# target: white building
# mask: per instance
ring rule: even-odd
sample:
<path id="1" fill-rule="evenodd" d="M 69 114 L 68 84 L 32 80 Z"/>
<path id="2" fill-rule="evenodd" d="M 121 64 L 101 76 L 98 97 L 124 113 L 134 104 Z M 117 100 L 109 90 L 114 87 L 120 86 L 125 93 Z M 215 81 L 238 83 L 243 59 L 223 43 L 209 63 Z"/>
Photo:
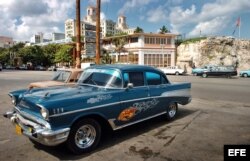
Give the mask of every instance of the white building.
<path id="1" fill-rule="evenodd" d="M 43 43 L 43 33 L 39 33 L 34 35 L 30 38 L 30 43 L 34 44 Z"/>
<path id="2" fill-rule="evenodd" d="M 135 34 L 116 37 L 112 37 L 104 38 L 103 41 L 103 48 L 110 52 L 113 60 L 113 63 L 117 62 L 122 63 L 129 63 L 134 64 L 147 65 L 157 67 L 159 67 L 174 66 L 175 64 L 175 38 L 177 35 L 171 33 L 165 34 L 151 34 L 141 33 L 137 33 Z M 121 53 L 116 52 L 116 48 L 114 42 L 115 38 L 121 38 L 125 39 L 126 43 L 124 46 L 124 50 L 120 52 Z"/>
<path id="3" fill-rule="evenodd" d="M 114 35 L 115 33 L 116 23 L 114 21 L 110 20 L 102 20 L 101 22 L 102 36 L 103 37 L 105 37 L 109 35 Z"/>

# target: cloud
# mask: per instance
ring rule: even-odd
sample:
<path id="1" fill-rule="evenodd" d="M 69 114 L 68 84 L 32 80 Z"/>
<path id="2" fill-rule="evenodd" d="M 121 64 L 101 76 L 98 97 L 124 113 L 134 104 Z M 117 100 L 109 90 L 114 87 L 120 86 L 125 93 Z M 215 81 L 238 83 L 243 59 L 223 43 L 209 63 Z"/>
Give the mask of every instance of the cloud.
<path id="1" fill-rule="evenodd" d="M 101 20 L 105 20 L 106 18 L 106 16 L 104 12 L 101 12 L 100 14 L 100 18 Z"/>
<path id="2" fill-rule="evenodd" d="M 214 35 L 219 33 L 221 31 L 227 27 L 227 25 L 225 25 L 229 22 L 229 18 L 225 16 L 223 17 L 217 17 L 209 21 L 202 22 L 197 24 L 194 28 L 194 29 L 187 35 L 191 37 L 198 36 L 200 35 L 200 31 L 201 33 L 201 35 Z"/>
<path id="3" fill-rule="evenodd" d="M 29 40 L 32 35 L 38 32 L 64 32 L 63 27 L 64 29 L 64 22 L 74 10 L 75 6 L 75 1 L 61 0 L 39 0 L 41 1 L 27 0 L 23 1 L 19 0 L 9 0 L 5 2 L 1 1 L 0 4 L 0 24 L 5 24 L 0 27 L 0 35 L 8 36 L 12 37 L 16 40 L 20 40 L 25 41 Z"/>
<path id="4" fill-rule="evenodd" d="M 118 12 L 120 14 L 126 14 L 124 13 L 131 11 L 129 10 L 136 8 L 137 10 L 139 6 L 140 8 L 144 6 L 149 4 L 150 3 L 156 1 L 154 0 L 127 0 L 125 4 L 123 6 Z"/>
<path id="5" fill-rule="evenodd" d="M 179 6 L 172 8 L 170 14 L 169 18 L 171 23 L 171 26 L 174 28 L 172 29 L 177 31 L 182 27 L 189 23 L 192 23 L 195 19 L 196 13 L 196 9 L 195 5 L 192 5 L 189 10 L 189 8 L 188 8 L 184 10 Z"/>
<path id="6" fill-rule="evenodd" d="M 151 10 L 147 12 L 147 17 L 148 15 L 147 20 L 149 22 L 155 23 L 158 22 L 163 22 L 167 20 L 167 12 L 163 6 L 159 6 L 157 9 Z"/>
<path id="7" fill-rule="evenodd" d="M 185 8 L 182 6 L 178 6 L 174 7 L 171 9 L 169 18 L 171 26 L 173 31 L 177 33 L 182 33 L 183 31 L 187 32 L 191 32 L 187 35 L 191 36 L 198 35 L 201 29 L 203 33 L 207 34 L 208 35 L 217 33 L 222 30 L 221 29 L 226 27 L 231 21 L 232 23 L 232 19 L 239 15 L 250 11 L 250 5 L 249 0 L 237 0 L 239 1 L 231 0 L 217 0 L 214 2 L 205 3 L 201 8 L 199 12 L 197 10 L 195 5 L 191 5 L 189 8 Z M 184 31 L 188 29 L 189 27 L 189 31 Z"/>
<path id="8" fill-rule="evenodd" d="M 89 4 L 96 4 L 96 0 L 89 0 Z M 111 1 L 109 0 L 101 0 L 101 3 L 109 3 Z"/>

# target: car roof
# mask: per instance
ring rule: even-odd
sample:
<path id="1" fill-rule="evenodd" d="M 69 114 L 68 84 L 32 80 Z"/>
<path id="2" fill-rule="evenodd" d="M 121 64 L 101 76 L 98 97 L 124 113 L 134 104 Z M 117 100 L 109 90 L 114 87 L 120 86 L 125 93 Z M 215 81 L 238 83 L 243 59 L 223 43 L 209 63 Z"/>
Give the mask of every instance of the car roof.
<path id="1" fill-rule="evenodd" d="M 97 65 L 89 67 L 90 68 L 97 68 L 108 69 L 113 68 L 118 69 L 122 71 L 137 70 L 142 71 L 146 70 L 150 70 L 159 71 L 159 70 L 150 66 L 142 65 L 134 65 L 134 64 L 132 65 L 128 64 L 130 65 L 126 64 L 112 64 L 110 65 Z"/>

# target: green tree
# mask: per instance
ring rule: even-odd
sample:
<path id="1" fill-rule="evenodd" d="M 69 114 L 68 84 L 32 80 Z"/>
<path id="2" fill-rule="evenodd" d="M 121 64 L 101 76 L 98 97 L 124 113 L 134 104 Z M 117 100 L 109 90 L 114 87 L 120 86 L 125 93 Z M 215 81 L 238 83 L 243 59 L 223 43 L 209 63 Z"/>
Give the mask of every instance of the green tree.
<path id="1" fill-rule="evenodd" d="M 68 45 L 61 45 L 60 49 L 56 52 L 55 57 L 55 62 L 58 63 L 62 63 L 64 65 L 67 63 L 72 62 L 72 55 L 70 54 L 73 47 Z"/>
<path id="2" fill-rule="evenodd" d="M 137 26 L 134 32 L 135 33 L 144 33 L 144 30 L 141 28 Z"/>
<path id="3" fill-rule="evenodd" d="M 42 47 L 43 53 L 45 58 L 44 63 L 45 64 L 48 66 L 50 66 L 54 64 L 55 62 L 55 56 L 56 52 L 60 49 L 60 45 L 56 44 L 50 44 Z"/>
<path id="4" fill-rule="evenodd" d="M 165 25 L 163 25 L 160 29 L 159 33 L 162 34 L 168 33 L 169 31 Z"/>
<path id="5" fill-rule="evenodd" d="M 103 53 L 101 57 L 101 60 L 102 64 L 111 64 L 112 61 L 111 56 L 110 56 L 108 51 L 104 49 L 102 49 L 102 53 Z"/>
<path id="6" fill-rule="evenodd" d="M 46 56 L 44 56 L 42 48 L 40 46 L 34 45 L 36 46 L 31 46 L 25 47 L 19 50 L 18 55 L 19 56 L 22 58 L 24 64 L 28 63 L 26 62 L 30 62 L 34 65 L 32 66 L 41 65 L 47 65 L 43 63 L 45 62 L 45 57 Z"/>
<path id="7" fill-rule="evenodd" d="M 124 37 L 120 37 L 115 39 L 114 38 L 115 50 L 119 55 L 118 58 L 118 62 L 120 62 L 120 53 L 124 51 L 126 51 L 124 47 L 124 46 L 126 43 L 126 38 Z"/>
<path id="8" fill-rule="evenodd" d="M 4 48 L 0 48 L 0 63 L 4 65 L 8 63 L 10 63 L 10 54 L 9 50 Z"/>
<path id="9" fill-rule="evenodd" d="M 76 42 L 76 36 L 72 36 L 71 39 L 73 42 Z M 84 36 L 81 36 L 81 42 L 84 42 Z"/>

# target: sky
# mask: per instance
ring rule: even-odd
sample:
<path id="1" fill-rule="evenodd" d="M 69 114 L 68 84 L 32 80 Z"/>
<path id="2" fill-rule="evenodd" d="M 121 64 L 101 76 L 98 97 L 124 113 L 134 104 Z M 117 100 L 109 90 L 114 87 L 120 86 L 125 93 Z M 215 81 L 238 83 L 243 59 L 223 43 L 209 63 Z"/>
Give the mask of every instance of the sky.
<path id="1" fill-rule="evenodd" d="M 250 40 L 250 0 L 101 0 L 101 19 L 110 19 L 116 22 L 119 15 L 123 15 L 127 17 L 127 23 L 131 29 L 132 28 L 140 27 L 147 33 L 156 33 L 164 25 L 173 33 L 182 35 L 186 38 L 190 38 L 200 36 L 232 36 L 238 38 Z M 31 36 L 39 32 L 45 33 L 60 32 L 64 32 L 64 24 L 65 20 L 71 18 L 75 19 L 75 0 L 0 0 L 0 36 L 8 36 L 17 41 L 29 41 Z M 83 19 L 86 14 L 86 6 L 95 6 L 97 0 L 81 0 L 81 19 Z M 240 20 L 240 25 L 238 28 L 236 25 L 238 17 Z M 235 33 L 233 34 L 234 29 Z"/>

